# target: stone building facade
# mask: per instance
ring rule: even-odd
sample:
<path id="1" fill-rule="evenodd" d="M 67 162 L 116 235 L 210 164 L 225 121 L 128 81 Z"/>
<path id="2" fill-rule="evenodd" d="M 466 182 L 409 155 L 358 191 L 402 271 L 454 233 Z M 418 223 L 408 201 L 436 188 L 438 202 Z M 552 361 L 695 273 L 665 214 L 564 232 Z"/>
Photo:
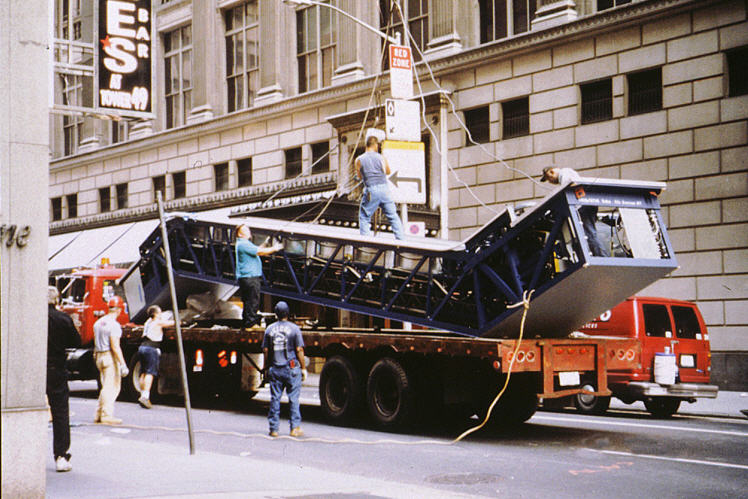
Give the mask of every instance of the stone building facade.
<path id="1" fill-rule="evenodd" d="M 412 219 L 424 221 L 430 236 L 439 230 L 441 170 L 448 170 L 448 225 L 450 239 L 466 238 L 506 204 L 541 198 L 546 191 L 533 180 L 549 164 L 574 168 L 588 176 L 667 181 L 662 210 L 681 268 L 642 293 L 697 301 L 709 327 L 713 354 L 713 379 L 723 387 L 745 389 L 748 370 L 748 75 L 748 25 L 745 1 L 684 0 L 552 2 L 409 0 L 410 24 L 416 54 L 418 79 L 426 113 L 422 134 L 427 145 L 427 204 L 411 207 Z M 382 126 L 384 98 L 389 96 L 389 72 L 380 70 L 382 46 L 377 36 L 322 7 L 294 8 L 277 1 L 171 0 L 155 6 L 156 120 L 126 124 L 81 117 L 74 127 L 60 117 L 53 118 L 50 206 L 52 235 L 155 216 L 155 190 L 164 190 L 169 208 L 199 210 L 232 206 L 235 212 L 297 219 L 308 207 L 337 193 L 321 222 L 356 226 L 355 202 L 344 195 L 353 187 L 350 165 L 361 126 Z M 339 0 L 336 5 L 368 23 L 386 29 L 387 2 Z M 463 123 L 478 146 L 469 142 Z M 275 193 L 272 206 L 262 204 Z"/>

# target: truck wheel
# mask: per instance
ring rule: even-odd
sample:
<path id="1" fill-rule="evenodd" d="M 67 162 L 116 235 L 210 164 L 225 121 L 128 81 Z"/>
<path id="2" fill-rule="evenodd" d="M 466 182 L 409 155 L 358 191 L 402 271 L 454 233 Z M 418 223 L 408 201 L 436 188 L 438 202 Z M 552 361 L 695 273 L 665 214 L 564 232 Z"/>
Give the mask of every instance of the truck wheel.
<path id="1" fill-rule="evenodd" d="M 369 373 L 367 384 L 367 400 L 370 413 L 377 425 L 384 429 L 393 429 L 404 425 L 409 421 L 414 409 L 414 395 L 411 381 L 406 371 L 399 362 L 391 358 L 382 358 L 374 364 Z"/>
<path id="2" fill-rule="evenodd" d="M 120 396 L 123 400 L 134 402 L 140 397 L 140 388 L 139 379 L 142 368 L 139 356 L 136 352 L 131 358 L 128 364 L 130 372 L 128 376 L 122 379 L 122 382 Z"/>
<path id="3" fill-rule="evenodd" d="M 580 393 L 573 397 L 574 404 L 578 412 L 585 414 L 596 415 L 600 415 L 605 413 L 609 407 L 610 403 L 610 396 L 599 397 L 582 393 Z M 590 384 L 584 384 L 582 388 L 591 391 L 595 391 L 595 387 Z"/>
<path id="4" fill-rule="evenodd" d="M 511 384 L 507 387 L 507 391 L 502 396 L 497 403 L 492 413 L 490 423 L 495 427 L 519 425 L 530 419 L 536 412 L 538 403 L 537 394 L 535 388 L 530 383 L 518 381 Z M 487 402 L 482 412 L 483 416 L 493 400 L 493 396 Z"/>
<path id="5" fill-rule="evenodd" d="M 327 359 L 320 376 L 319 387 L 319 395 L 322 407 L 329 421 L 335 424 L 341 424 L 349 422 L 359 411 L 361 407 L 362 388 L 359 374 L 352 362 L 344 356 L 337 355 Z"/>
<path id="6" fill-rule="evenodd" d="M 655 418 L 668 418 L 678 411 L 681 401 L 682 400 L 675 398 L 661 397 L 658 397 L 643 401 L 646 408 Z"/>

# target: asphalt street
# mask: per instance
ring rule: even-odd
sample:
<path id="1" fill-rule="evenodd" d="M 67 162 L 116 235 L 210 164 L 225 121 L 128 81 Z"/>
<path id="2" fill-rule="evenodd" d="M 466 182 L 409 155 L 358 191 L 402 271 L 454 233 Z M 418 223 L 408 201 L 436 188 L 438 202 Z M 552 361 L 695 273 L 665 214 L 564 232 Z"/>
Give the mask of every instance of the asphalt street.
<path id="1" fill-rule="evenodd" d="M 335 427 L 324 423 L 319 407 L 314 405 L 314 389 L 307 387 L 304 392 L 306 404 L 303 409 L 305 437 L 298 439 L 287 438 L 287 427 L 282 426 L 282 438 L 268 439 L 264 394 L 238 411 L 217 401 L 199 402 L 193 412 L 196 449 L 218 456 L 241 457 L 265 464 L 282 463 L 301 469 L 346 474 L 352 484 L 365 480 L 378 480 L 393 486 L 393 490 L 414 490 L 404 496 L 420 496 L 433 489 L 446 496 L 527 497 L 743 497 L 748 487 L 748 419 L 679 415 L 667 420 L 657 420 L 637 410 L 616 410 L 605 416 L 585 416 L 570 412 L 539 412 L 527 423 L 512 430 L 484 429 L 456 445 L 449 442 L 468 425 L 415 428 L 405 433 L 382 433 L 363 423 L 356 427 Z M 91 424 L 95 401 L 95 390 L 76 391 L 71 399 L 72 449 L 74 467 L 77 445 L 92 445 L 102 452 L 119 439 L 157 446 L 188 455 L 185 410 L 174 403 L 145 410 L 133 403 L 117 402 L 116 415 L 126 422 L 119 428 Z M 88 496 L 85 488 L 77 487 L 64 475 L 53 473 L 50 457 L 48 480 L 48 497 L 96 497 L 96 489 Z M 237 491 L 225 483 L 220 465 L 216 460 L 215 478 L 217 491 Z M 138 495 L 112 489 L 111 495 L 99 493 L 99 497 L 120 497 Z M 313 497 L 309 495 L 275 495 L 271 497 Z M 174 469 L 176 478 L 184 471 Z M 345 494 L 340 497 L 365 497 Z M 148 456 L 131 456 L 137 460 Z"/>

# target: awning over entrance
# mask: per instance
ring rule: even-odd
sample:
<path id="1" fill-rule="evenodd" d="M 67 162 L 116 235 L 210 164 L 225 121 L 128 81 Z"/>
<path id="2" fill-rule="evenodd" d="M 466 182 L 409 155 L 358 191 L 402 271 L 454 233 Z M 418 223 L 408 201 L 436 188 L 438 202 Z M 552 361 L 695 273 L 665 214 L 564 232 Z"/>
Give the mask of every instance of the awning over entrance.
<path id="1" fill-rule="evenodd" d="M 139 257 L 139 246 L 143 241 L 158 225 L 158 220 L 147 220 L 56 235 L 49 237 L 48 267 L 49 271 L 64 270 L 78 267 L 93 266 L 99 263 L 102 258 L 108 258 L 111 264 L 124 264 L 136 261 Z"/>
<path id="2" fill-rule="evenodd" d="M 139 247 L 150 233 L 158 227 L 159 220 L 154 219 L 83 230 L 49 236 L 48 253 L 48 270 L 51 272 L 83 267 L 91 267 L 100 263 L 102 258 L 108 258 L 110 263 L 114 265 L 125 265 L 133 263 L 140 258 Z M 220 216 L 228 216 L 231 208 L 221 208 L 200 212 L 201 215 Z"/>

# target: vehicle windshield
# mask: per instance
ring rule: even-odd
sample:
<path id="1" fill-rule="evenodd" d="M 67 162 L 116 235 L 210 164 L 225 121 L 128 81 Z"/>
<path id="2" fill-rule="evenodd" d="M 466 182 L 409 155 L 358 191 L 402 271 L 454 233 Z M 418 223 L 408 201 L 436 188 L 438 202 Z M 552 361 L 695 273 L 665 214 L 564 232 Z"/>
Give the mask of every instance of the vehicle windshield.
<path id="1" fill-rule="evenodd" d="M 78 303 L 83 302 L 86 291 L 86 283 L 85 279 L 79 278 L 73 278 L 61 289 L 61 301 L 64 303 Z"/>

